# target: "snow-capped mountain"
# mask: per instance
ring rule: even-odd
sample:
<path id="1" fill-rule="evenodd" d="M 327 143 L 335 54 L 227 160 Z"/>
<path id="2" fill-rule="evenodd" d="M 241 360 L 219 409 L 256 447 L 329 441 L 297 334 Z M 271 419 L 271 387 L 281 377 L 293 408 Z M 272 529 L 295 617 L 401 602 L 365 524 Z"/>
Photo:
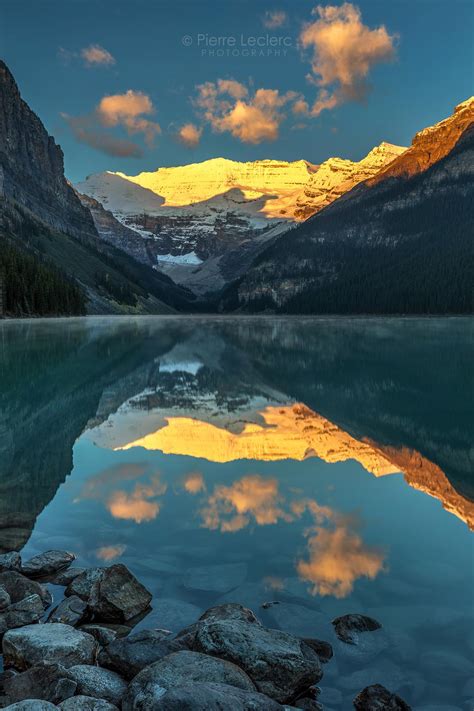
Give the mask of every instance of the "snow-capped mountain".
<path id="1" fill-rule="evenodd" d="M 142 260 L 171 275 L 175 281 L 187 284 L 199 292 L 217 289 L 229 278 L 229 266 L 232 277 L 241 259 L 241 250 L 246 257 L 249 251 L 317 212 L 362 181 L 373 177 L 406 150 L 383 142 L 358 162 L 333 157 L 318 166 L 304 160 L 292 162 L 265 160 L 244 163 L 220 158 L 178 167 L 166 167 L 132 176 L 121 173 L 105 172 L 89 176 L 75 187 L 90 207 L 89 197 L 95 199 L 111 216 L 106 221 L 99 205 L 93 213 L 97 229 L 103 238 L 127 251 L 142 254 Z M 146 249 L 133 247 L 130 243 L 131 229 L 138 240 L 146 240 Z M 112 229 L 111 217 L 128 229 L 126 240 L 122 228 Z"/>

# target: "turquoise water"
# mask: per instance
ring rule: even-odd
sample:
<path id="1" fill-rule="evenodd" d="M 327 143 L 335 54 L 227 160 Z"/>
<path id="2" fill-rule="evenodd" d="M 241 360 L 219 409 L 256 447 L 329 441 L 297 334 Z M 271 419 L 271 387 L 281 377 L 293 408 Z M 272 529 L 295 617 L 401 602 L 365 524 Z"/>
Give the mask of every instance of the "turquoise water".
<path id="1" fill-rule="evenodd" d="M 472 709 L 474 645 L 473 573 L 474 479 L 472 472 L 472 320 L 450 319 L 108 318 L 0 323 L 0 549 L 21 549 L 25 557 L 52 547 L 75 551 L 80 566 L 124 562 L 154 592 L 153 611 L 139 625 L 178 630 L 196 619 L 206 607 L 224 601 L 238 601 L 251 607 L 266 624 L 300 635 L 324 638 L 334 645 L 335 657 L 324 669 L 321 698 L 325 709 L 349 709 L 355 693 L 370 683 L 381 683 L 399 694 L 416 709 L 436 704 L 455 709 Z M 367 613 L 382 622 L 382 630 L 362 636 L 359 647 L 345 646 L 334 637 L 331 618 L 350 612 Z M 268 609 L 260 607 L 266 601 L 279 601 Z"/>

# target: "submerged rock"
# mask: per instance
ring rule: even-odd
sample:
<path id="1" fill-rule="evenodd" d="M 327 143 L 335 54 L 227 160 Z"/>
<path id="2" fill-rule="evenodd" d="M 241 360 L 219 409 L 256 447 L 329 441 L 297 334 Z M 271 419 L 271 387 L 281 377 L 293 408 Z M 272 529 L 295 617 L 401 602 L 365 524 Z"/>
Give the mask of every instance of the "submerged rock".
<path id="1" fill-rule="evenodd" d="M 71 667 L 68 671 L 69 676 L 77 685 L 77 693 L 81 695 L 102 699 L 118 706 L 120 706 L 123 697 L 127 689 L 127 684 L 118 674 L 113 671 L 95 666 L 85 665 L 78 665 Z"/>
<path id="2" fill-rule="evenodd" d="M 169 598 L 161 598 L 153 601 L 153 610 L 146 618 L 146 625 L 150 628 L 164 628 L 176 632 L 193 623 L 197 620 L 202 612 L 202 608 L 185 601 Z"/>
<path id="3" fill-rule="evenodd" d="M 52 597 L 49 591 L 37 581 L 31 580 L 14 570 L 10 570 L 0 574 L 0 585 L 7 591 L 10 596 L 12 603 L 20 602 L 27 597 L 34 595 L 40 595 L 45 610 L 52 602 Z"/>
<path id="4" fill-rule="evenodd" d="M 241 667 L 253 681 L 259 691 L 280 702 L 287 702 L 313 684 L 318 682 L 322 676 L 319 658 L 316 652 L 298 638 L 278 630 L 267 629 L 259 625 L 237 620 L 228 620 L 214 621 L 210 620 L 199 625 L 195 640 L 195 648 L 199 651 L 228 660 Z"/>
<path id="5" fill-rule="evenodd" d="M 78 695 L 68 699 L 60 704 L 58 708 L 62 711 L 118 711 L 117 707 L 109 702 L 99 699 L 83 695 Z"/>
<path id="6" fill-rule="evenodd" d="M 77 683 L 68 677 L 67 671 L 62 665 L 56 664 L 42 664 L 33 667 L 19 674 L 12 676 L 5 680 L 4 687 L 7 696 L 13 701 L 17 701 L 34 698 L 41 699 L 56 704 L 58 704 L 76 693 Z"/>
<path id="7" fill-rule="evenodd" d="M 0 573 L 7 571 L 13 570 L 19 572 L 21 568 L 21 557 L 19 553 L 13 551 L 0 555 Z"/>
<path id="8" fill-rule="evenodd" d="M 360 692 L 354 700 L 354 706 L 357 711 L 411 711 L 411 707 L 397 695 L 391 692 L 380 684 L 376 684 L 367 687 Z"/>
<path id="9" fill-rule="evenodd" d="M 7 609 L 0 613 L 0 636 L 9 630 L 20 628 L 26 625 L 29 625 L 40 620 L 44 613 L 44 607 L 43 602 L 39 595 L 33 594 L 17 602 L 10 605 Z"/>
<path id="10" fill-rule="evenodd" d="M 26 562 L 22 564 L 21 572 L 28 577 L 36 578 L 54 574 L 61 570 L 70 566 L 75 559 L 75 555 L 66 551 L 55 550 L 51 550 L 35 556 Z"/>
<path id="11" fill-rule="evenodd" d="M 79 631 L 70 626 L 61 623 L 53 624 L 48 623 L 39 625 L 28 625 L 22 628 L 8 631 L 3 638 L 3 648 L 4 662 L 6 666 L 12 666 L 20 670 L 45 662 L 59 663 L 67 668 L 79 664 L 94 664 L 98 642 L 90 635 Z"/>
<path id="12" fill-rule="evenodd" d="M 166 690 L 188 683 L 201 682 L 206 682 L 226 684 L 248 691 L 255 691 L 255 686 L 245 672 L 233 663 L 195 652 L 187 651 L 181 651 L 169 655 L 141 671 L 132 681 L 124 698 L 122 707 L 124 711 L 131 711 L 137 709 L 153 709 Z"/>
<path id="13" fill-rule="evenodd" d="M 99 661 L 100 665 L 114 670 L 130 680 L 145 668 L 165 657 L 171 653 L 180 649 L 180 645 L 173 641 L 168 634 L 152 630 L 143 630 L 124 638 L 115 640 L 106 646 L 99 654 Z"/>
<path id="14" fill-rule="evenodd" d="M 86 602 L 82 600 L 77 596 L 71 596 L 66 598 L 55 608 L 51 612 L 48 618 L 48 622 L 55 623 L 62 623 L 74 626 L 80 623 L 84 618 L 86 614 L 87 606 Z"/>
<path id="15" fill-rule="evenodd" d="M 373 631 L 381 628 L 382 626 L 378 621 L 373 618 L 358 614 L 349 614 L 334 619 L 332 622 L 337 636 L 343 642 L 354 645 L 358 643 L 358 633 L 362 632 Z"/>
<path id="16" fill-rule="evenodd" d="M 281 711 L 284 707 L 275 701 L 260 693 L 248 691 L 224 684 L 195 682 L 172 687 L 155 700 L 152 707 L 143 704 L 138 700 L 134 706 L 122 706 L 124 711 L 168 711 L 275 711 Z"/>
<path id="17" fill-rule="evenodd" d="M 235 588 L 243 582 L 247 575 L 247 563 L 230 563 L 227 564 L 191 567 L 187 570 L 183 580 L 184 587 L 188 589 L 224 593 Z"/>

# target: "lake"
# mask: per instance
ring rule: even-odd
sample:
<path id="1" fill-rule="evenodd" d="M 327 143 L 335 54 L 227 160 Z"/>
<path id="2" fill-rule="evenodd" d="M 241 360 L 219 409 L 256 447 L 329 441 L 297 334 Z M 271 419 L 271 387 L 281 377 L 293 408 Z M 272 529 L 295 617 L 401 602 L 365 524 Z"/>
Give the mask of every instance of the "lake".
<path id="1" fill-rule="evenodd" d="M 209 606 L 226 601 L 240 602 L 254 610 L 264 624 L 302 636 L 326 639 L 334 646 L 334 659 L 324 667 L 320 700 L 325 709 L 347 711 L 355 694 L 367 684 L 382 683 L 416 708 L 472 709 L 474 648 L 473 565 L 474 497 L 472 407 L 473 320 L 467 319 L 427 319 L 91 317 L 84 319 L 2 322 L 0 330 L 0 551 L 21 550 L 24 558 L 54 547 L 74 551 L 78 565 L 91 566 L 124 562 L 154 595 L 152 612 L 138 625 L 178 630 L 191 623 Z M 373 616 L 383 629 L 362 635 L 358 647 L 337 640 L 330 620 L 353 611 Z"/>

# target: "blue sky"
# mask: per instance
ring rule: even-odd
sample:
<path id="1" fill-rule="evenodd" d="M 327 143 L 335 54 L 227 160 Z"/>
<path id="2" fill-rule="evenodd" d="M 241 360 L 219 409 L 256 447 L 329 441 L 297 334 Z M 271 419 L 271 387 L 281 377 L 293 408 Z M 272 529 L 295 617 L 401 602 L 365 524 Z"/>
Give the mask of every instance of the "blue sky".
<path id="1" fill-rule="evenodd" d="M 305 159 L 317 163 L 334 154 L 357 160 L 383 140 L 406 146 L 416 131 L 449 115 L 455 105 L 473 93 L 472 48 L 473 4 L 465 0 L 445 1 L 429 0 L 382 2 L 328 3 L 312 15 L 316 3 L 303 0 L 265 1 L 123 0 L 2 0 L 0 4 L 0 54 L 13 72 L 23 96 L 64 150 L 66 174 L 74 182 L 101 170 L 122 171 L 129 174 L 221 156 L 239 160 L 270 158 L 285 160 Z M 203 39 L 204 35 L 221 38 L 221 56 Z M 252 57 L 250 43 L 254 37 L 263 37 L 263 47 Z M 343 25 L 343 49 L 338 52 L 335 25 Z M 217 83 L 232 79 L 239 84 Z"/>

